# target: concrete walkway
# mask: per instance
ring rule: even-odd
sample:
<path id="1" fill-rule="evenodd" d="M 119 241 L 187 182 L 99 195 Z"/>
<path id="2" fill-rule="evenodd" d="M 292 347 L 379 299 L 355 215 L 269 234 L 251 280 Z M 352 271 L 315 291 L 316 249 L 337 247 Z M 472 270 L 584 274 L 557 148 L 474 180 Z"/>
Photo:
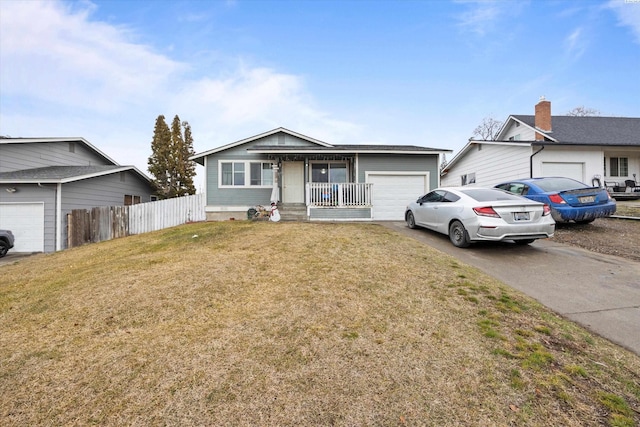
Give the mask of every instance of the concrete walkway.
<path id="1" fill-rule="evenodd" d="M 640 355 L 640 263 L 613 256 L 599 254 L 547 240 L 539 240 L 530 245 L 519 246 L 509 242 L 494 244 L 478 243 L 466 249 L 455 248 L 446 236 L 423 229 L 409 229 L 404 222 L 381 222 L 384 226 L 429 245 L 483 271 L 510 286 L 534 298 L 557 313 L 618 344 Z"/>

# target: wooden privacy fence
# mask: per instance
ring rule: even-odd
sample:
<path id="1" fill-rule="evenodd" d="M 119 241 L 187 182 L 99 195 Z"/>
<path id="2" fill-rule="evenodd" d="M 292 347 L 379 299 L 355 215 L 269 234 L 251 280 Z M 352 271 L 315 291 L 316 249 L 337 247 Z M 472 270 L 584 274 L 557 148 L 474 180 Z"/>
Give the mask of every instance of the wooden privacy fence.
<path id="1" fill-rule="evenodd" d="M 205 210 L 206 201 L 204 193 L 188 196 L 127 206 L 96 207 L 89 210 L 81 209 L 73 210 L 67 217 L 67 238 L 69 248 L 88 243 L 93 243 L 111 239 L 163 229 L 191 222 L 204 221 L 206 217 Z"/>

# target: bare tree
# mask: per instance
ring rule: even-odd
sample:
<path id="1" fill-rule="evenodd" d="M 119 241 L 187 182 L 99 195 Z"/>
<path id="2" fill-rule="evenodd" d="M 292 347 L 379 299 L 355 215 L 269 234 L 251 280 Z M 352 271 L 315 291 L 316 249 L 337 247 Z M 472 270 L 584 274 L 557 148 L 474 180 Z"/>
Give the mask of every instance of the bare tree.
<path id="1" fill-rule="evenodd" d="M 600 116 L 600 111 L 592 108 L 590 108 L 583 106 L 579 106 L 574 108 L 566 113 L 567 116 L 585 117 L 592 116 Z"/>
<path id="2" fill-rule="evenodd" d="M 491 141 L 496 139 L 497 135 L 503 124 L 503 122 L 489 117 L 487 117 L 482 120 L 481 124 L 477 126 L 473 132 L 473 137 L 479 137 L 480 140 Z"/>

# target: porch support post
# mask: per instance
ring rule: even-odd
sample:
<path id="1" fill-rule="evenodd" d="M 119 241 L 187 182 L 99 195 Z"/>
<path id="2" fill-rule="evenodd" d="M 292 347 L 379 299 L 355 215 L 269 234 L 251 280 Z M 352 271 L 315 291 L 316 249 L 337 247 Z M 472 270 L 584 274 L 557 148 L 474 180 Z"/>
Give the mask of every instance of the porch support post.
<path id="1" fill-rule="evenodd" d="M 273 176 L 273 187 L 270 201 L 277 204 L 280 197 L 279 192 L 278 175 L 278 171 L 279 169 L 276 163 L 272 166 Z"/>

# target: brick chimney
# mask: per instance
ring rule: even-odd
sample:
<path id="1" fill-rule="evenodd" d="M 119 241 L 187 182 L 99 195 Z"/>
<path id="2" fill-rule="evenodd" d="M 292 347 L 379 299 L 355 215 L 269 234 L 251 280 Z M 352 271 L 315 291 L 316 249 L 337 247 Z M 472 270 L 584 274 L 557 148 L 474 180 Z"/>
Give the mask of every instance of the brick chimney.
<path id="1" fill-rule="evenodd" d="M 552 132 L 551 119 L 551 105 L 550 101 L 547 101 L 544 96 L 541 96 L 539 102 L 535 106 L 535 128 L 545 132 Z M 544 136 L 540 133 L 536 132 L 535 136 L 536 140 L 544 140 Z"/>

